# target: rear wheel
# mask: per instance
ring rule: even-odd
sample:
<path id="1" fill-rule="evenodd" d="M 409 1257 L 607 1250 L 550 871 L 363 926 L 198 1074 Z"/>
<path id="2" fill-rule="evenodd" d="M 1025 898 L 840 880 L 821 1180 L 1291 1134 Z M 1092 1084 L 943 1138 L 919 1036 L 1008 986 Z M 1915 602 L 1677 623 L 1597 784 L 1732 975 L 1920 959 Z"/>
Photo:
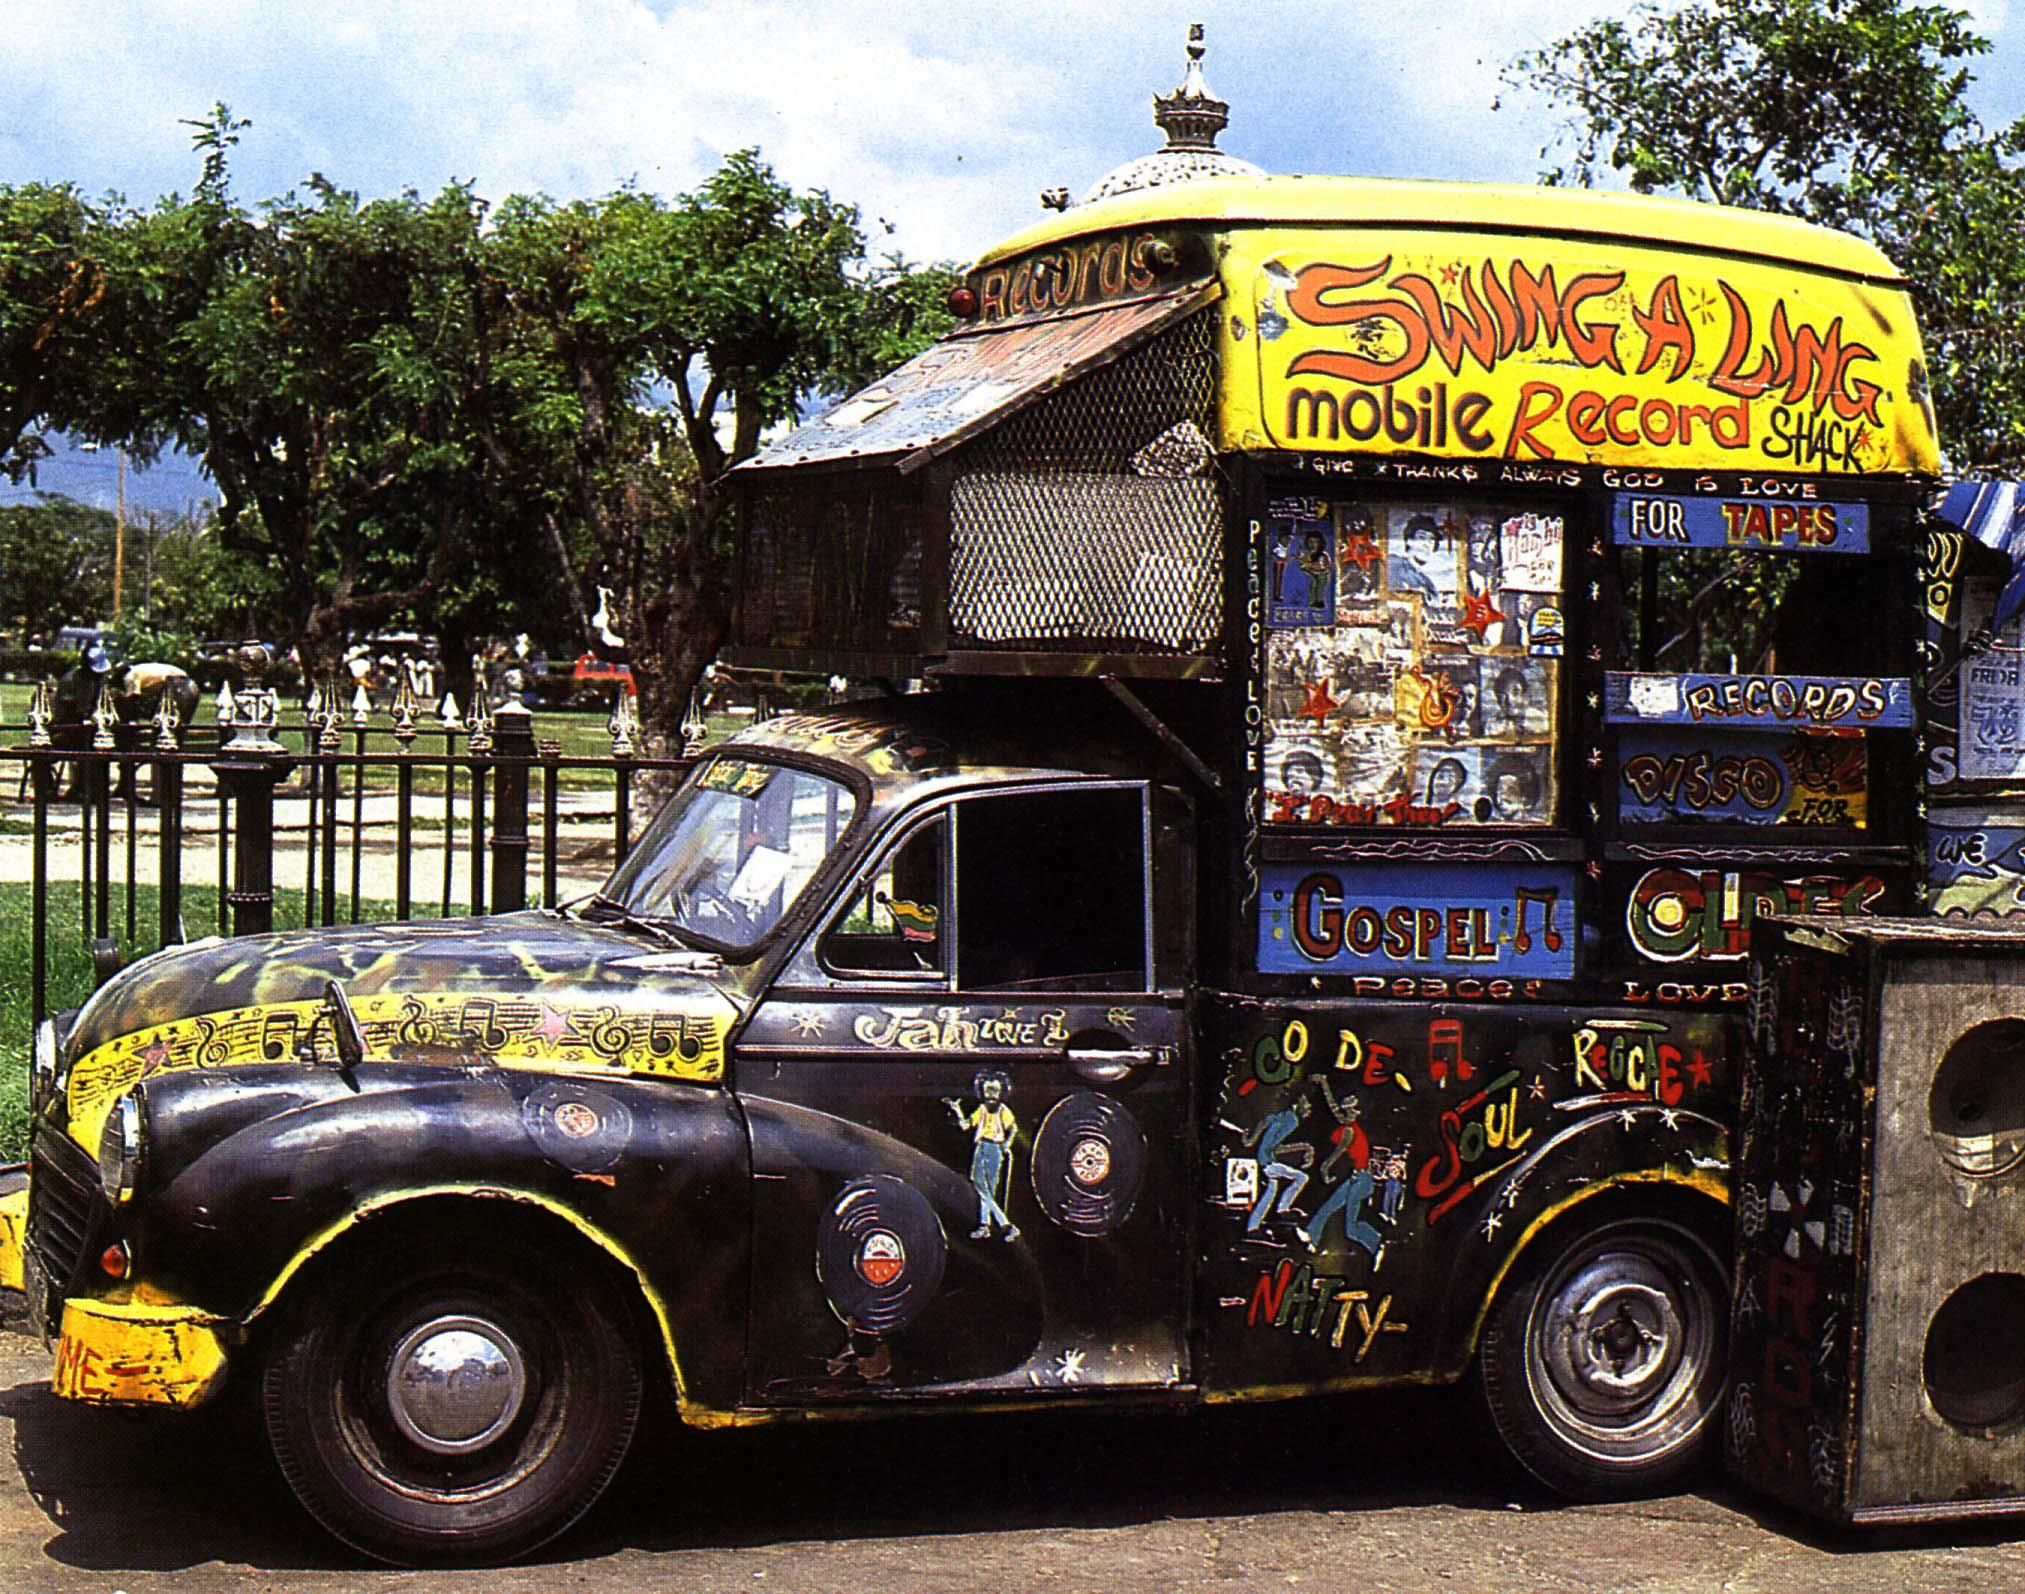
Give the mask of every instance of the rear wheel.
<path id="1" fill-rule="evenodd" d="M 1701 1228 L 1668 1219 L 1622 1217 L 1592 1229 L 1564 1228 L 1529 1249 L 1491 1311 L 1480 1348 L 1479 1379 L 1492 1416 L 1512 1455 L 1539 1480 L 1561 1493 L 1583 1499 L 1620 1498 L 1678 1488 L 1704 1468 L 1713 1455 L 1726 1363 L 1728 1310 L 1727 1269 Z"/>
<path id="2" fill-rule="evenodd" d="M 559 1269 L 537 1248 L 513 1254 L 461 1234 L 455 1238 L 357 1256 L 295 1302 L 265 1369 L 263 1395 L 268 1437 L 284 1475 L 308 1511 L 333 1534 L 367 1555 L 402 1564 L 493 1563 L 524 1555 L 572 1525 L 600 1495 L 622 1462 L 637 1423 L 642 1379 L 624 1300 L 599 1268 Z"/>

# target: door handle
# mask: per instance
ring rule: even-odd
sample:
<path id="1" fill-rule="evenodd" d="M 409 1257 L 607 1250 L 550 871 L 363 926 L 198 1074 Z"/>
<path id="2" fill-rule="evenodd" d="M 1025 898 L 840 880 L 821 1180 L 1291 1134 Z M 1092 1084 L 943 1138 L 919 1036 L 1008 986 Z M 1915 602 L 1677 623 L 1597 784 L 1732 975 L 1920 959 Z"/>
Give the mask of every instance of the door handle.
<path id="1" fill-rule="evenodd" d="M 1074 1070 L 1083 1077 L 1096 1083 L 1111 1083 L 1125 1078 L 1134 1067 L 1150 1065 L 1165 1061 L 1164 1049 L 1138 1048 L 1111 1049 L 1103 1048 L 1069 1047 L 1066 1052 L 1067 1059 Z"/>

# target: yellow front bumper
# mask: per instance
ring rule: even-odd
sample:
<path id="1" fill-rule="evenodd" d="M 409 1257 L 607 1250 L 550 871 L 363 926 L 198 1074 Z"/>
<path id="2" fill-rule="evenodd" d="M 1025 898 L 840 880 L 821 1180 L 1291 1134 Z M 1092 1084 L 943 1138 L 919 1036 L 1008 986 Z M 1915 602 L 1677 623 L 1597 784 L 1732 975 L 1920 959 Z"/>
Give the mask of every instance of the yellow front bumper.
<path id="1" fill-rule="evenodd" d="M 20 1291 L 24 1286 L 24 1252 L 27 1220 L 28 1190 L 25 1181 L 18 1190 L 0 1195 L 0 1287 Z"/>
<path id="2" fill-rule="evenodd" d="M 222 1386 L 226 1365 L 228 1320 L 183 1305 L 74 1299 L 65 1302 L 52 1382 L 56 1396 L 92 1404 L 194 1406 L 209 1398 Z"/>

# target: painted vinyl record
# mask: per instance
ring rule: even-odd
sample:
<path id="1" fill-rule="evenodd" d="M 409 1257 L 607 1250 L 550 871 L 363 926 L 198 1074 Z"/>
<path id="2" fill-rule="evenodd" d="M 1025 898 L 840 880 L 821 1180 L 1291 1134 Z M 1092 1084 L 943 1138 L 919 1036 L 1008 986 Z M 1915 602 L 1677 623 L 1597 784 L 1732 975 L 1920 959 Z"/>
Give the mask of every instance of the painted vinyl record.
<path id="1" fill-rule="evenodd" d="M 922 1194 L 897 1176 L 881 1174 L 860 1177 L 845 1184 L 821 1219 L 816 1254 L 817 1275 L 834 1310 L 849 1328 L 871 1334 L 884 1334 L 905 1326 L 927 1305 L 940 1285 L 946 1261 L 946 1237 L 931 1205 Z"/>
<path id="2" fill-rule="evenodd" d="M 596 1173 L 619 1161 L 632 1135 L 632 1115 L 623 1101 L 593 1087 L 571 1080 L 540 1084 L 523 1099 L 521 1111 L 522 1124 L 543 1155 L 578 1173 Z"/>
<path id="3" fill-rule="evenodd" d="M 1131 1113 L 1111 1098 L 1092 1092 L 1078 1092 L 1059 1100 L 1048 1112 L 1035 1136 L 1031 1173 L 1036 1200 L 1045 1214 L 1059 1226 L 1081 1236 L 1096 1237 L 1116 1231 L 1130 1216 L 1142 1187 L 1146 1159 L 1146 1140 Z"/>

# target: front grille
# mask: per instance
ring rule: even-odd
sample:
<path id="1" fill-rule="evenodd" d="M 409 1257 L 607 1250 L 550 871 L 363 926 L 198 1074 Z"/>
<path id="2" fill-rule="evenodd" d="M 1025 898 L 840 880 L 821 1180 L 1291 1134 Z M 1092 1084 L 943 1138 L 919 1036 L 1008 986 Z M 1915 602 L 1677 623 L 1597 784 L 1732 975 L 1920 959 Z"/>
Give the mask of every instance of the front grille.
<path id="1" fill-rule="evenodd" d="M 58 1323 L 64 1298 L 76 1287 L 78 1277 L 111 1215 L 101 1190 L 96 1162 L 59 1130 L 39 1125 L 32 1145 L 31 1182 L 24 1279 L 32 1324 L 45 1337 Z"/>

